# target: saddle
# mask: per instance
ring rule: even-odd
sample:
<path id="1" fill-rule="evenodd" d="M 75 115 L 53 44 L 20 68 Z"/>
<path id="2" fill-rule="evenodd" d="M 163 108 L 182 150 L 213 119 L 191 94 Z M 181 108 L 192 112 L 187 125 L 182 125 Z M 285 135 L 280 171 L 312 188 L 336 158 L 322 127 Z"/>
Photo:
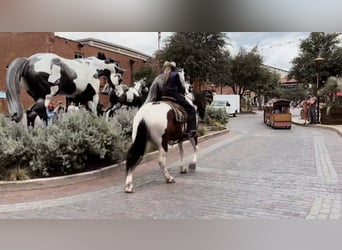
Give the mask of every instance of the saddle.
<path id="1" fill-rule="evenodd" d="M 186 123 L 187 121 L 187 117 L 188 117 L 187 113 L 183 107 L 179 104 L 178 104 L 174 98 L 166 96 L 162 96 L 160 100 L 168 104 L 172 109 L 175 115 L 175 118 L 177 122 L 182 123 Z"/>

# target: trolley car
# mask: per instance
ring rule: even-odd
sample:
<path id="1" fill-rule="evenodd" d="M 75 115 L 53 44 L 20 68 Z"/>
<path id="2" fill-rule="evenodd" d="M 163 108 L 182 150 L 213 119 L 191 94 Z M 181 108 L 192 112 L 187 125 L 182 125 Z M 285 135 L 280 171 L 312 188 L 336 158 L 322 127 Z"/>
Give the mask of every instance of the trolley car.
<path id="1" fill-rule="evenodd" d="M 286 128 L 291 129 L 292 121 L 292 115 L 290 111 L 290 101 L 285 99 L 273 99 L 269 101 L 268 101 L 264 107 L 264 123 L 268 126 L 272 127 L 273 128 Z"/>

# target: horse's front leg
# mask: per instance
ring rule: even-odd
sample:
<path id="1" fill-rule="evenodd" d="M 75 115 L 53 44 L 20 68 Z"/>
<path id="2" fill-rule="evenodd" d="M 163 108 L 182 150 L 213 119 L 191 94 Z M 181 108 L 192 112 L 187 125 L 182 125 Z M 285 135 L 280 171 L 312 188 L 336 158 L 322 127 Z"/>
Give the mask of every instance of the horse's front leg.
<path id="1" fill-rule="evenodd" d="M 198 140 L 197 136 L 195 137 L 193 137 L 189 138 L 190 143 L 192 144 L 194 152 L 193 154 L 193 158 L 190 164 L 189 165 L 189 169 L 191 170 L 195 170 L 196 168 L 197 160 L 198 144 Z"/>
<path id="2" fill-rule="evenodd" d="M 34 110 L 33 112 L 30 108 L 30 110 L 26 111 L 26 115 L 27 127 L 30 128 L 34 128 L 35 122 L 36 116 L 37 118 L 37 114 Z"/>
<path id="3" fill-rule="evenodd" d="M 184 154 L 183 143 L 181 142 L 178 143 L 180 158 L 180 173 L 182 174 L 186 174 L 187 172 L 187 168 L 188 167 L 184 166 L 184 161 L 183 163 L 184 158 Z"/>
<path id="4" fill-rule="evenodd" d="M 44 100 L 40 98 L 36 102 L 27 112 L 27 124 L 29 128 L 31 126 L 34 127 L 36 118 L 38 115 L 40 118 L 45 124 L 47 126 L 48 124 L 47 119 L 48 121 L 46 105 L 46 100 Z"/>
<path id="5" fill-rule="evenodd" d="M 45 108 L 47 108 L 49 104 L 53 97 L 57 94 L 59 90 L 59 86 L 55 85 L 51 86 L 50 87 L 50 94 L 46 95 L 45 98 L 44 102 Z"/>
<path id="6" fill-rule="evenodd" d="M 126 171 L 125 186 L 125 192 L 128 193 L 132 193 L 133 191 L 133 169 L 132 171 L 131 169 Z"/>
<path id="7" fill-rule="evenodd" d="M 159 151 L 159 157 L 158 162 L 164 176 L 167 183 L 173 183 L 175 182 L 174 178 L 170 175 L 166 166 L 166 158 L 167 152 L 162 148 L 164 147 L 160 146 Z"/>
<path id="8" fill-rule="evenodd" d="M 100 95 L 96 94 L 92 97 L 94 98 L 90 101 L 88 101 L 88 106 L 91 111 L 96 115 L 97 115 L 97 105 L 99 102 L 99 96 Z"/>

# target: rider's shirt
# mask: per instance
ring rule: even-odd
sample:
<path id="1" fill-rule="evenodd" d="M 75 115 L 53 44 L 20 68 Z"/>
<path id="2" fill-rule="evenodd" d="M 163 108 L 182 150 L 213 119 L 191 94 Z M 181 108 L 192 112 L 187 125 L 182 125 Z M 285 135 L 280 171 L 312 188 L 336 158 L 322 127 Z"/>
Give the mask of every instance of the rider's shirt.
<path id="1" fill-rule="evenodd" d="M 163 85 L 163 90 L 162 88 L 163 95 L 168 96 L 175 98 L 179 97 L 178 96 L 182 91 L 183 90 L 181 82 L 179 76 L 177 72 L 171 72 L 169 77 L 165 83 Z"/>

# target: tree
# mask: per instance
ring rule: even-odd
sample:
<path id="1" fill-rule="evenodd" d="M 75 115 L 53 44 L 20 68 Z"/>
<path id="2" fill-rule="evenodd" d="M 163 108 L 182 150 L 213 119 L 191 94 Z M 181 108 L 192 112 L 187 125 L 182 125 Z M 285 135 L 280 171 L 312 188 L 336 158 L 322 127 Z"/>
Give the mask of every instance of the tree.
<path id="1" fill-rule="evenodd" d="M 217 62 L 222 61 L 224 55 L 227 36 L 222 32 L 176 32 L 166 40 L 166 44 L 164 49 L 157 57 L 161 64 L 165 61 L 175 61 L 179 66 L 184 68 L 186 74 L 190 76 L 191 80 L 197 79 L 201 82 L 215 78 L 217 67 Z"/>
<path id="2" fill-rule="evenodd" d="M 227 51 L 225 52 L 224 52 L 222 57 L 218 58 L 213 66 L 213 70 L 216 74 L 212 74 L 210 79 L 213 83 L 215 85 L 220 87 L 220 91 L 221 95 L 223 91 L 223 86 L 229 85 L 231 82 L 231 65 L 232 59 L 229 52 Z"/>
<path id="3" fill-rule="evenodd" d="M 339 33 L 312 32 L 307 39 L 303 40 L 300 45 L 299 50 L 300 48 L 299 56 L 293 59 L 292 63 L 293 65 L 289 73 L 289 77 L 295 77 L 299 82 L 306 83 L 314 83 L 313 86 L 316 86 L 316 74 L 318 69 L 319 71 L 321 77 L 320 81 L 325 80 L 330 76 L 341 75 L 342 71 L 342 48 L 338 47 L 339 40 L 338 37 Z M 316 64 L 314 59 L 318 57 L 324 58 L 324 61 L 320 62 L 319 70 Z"/>
<path id="4" fill-rule="evenodd" d="M 279 86 L 279 79 L 280 77 L 278 73 L 272 72 L 264 67 L 261 67 L 260 69 L 258 78 L 256 79 L 255 80 L 254 84 L 250 86 L 250 90 L 254 92 L 256 94 L 258 101 L 258 105 L 259 103 L 258 109 L 261 110 L 262 108 L 262 97 L 265 97 L 265 99 L 273 98 L 278 96 L 277 90 Z"/>
<path id="5" fill-rule="evenodd" d="M 158 73 L 156 69 L 152 69 L 154 68 L 149 64 L 144 64 L 141 69 L 134 74 L 135 79 L 140 80 L 138 79 L 146 78 L 146 83 L 149 87 L 151 85 L 154 79 L 157 75 Z"/>
<path id="6" fill-rule="evenodd" d="M 237 94 L 242 95 L 245 90 L 255 90 L 258 85 L 258 80 L 260 84 L 260 79 L 263 73 L 262 66 L 263 59 L 257 52 L 257 46 L 248 52 L 241 47 L 238 54 L 232 59 L 231 66 L 231 76 L 232 80 L 230 84 L 229 84 L 232 88 L 234 93 Z"/>

